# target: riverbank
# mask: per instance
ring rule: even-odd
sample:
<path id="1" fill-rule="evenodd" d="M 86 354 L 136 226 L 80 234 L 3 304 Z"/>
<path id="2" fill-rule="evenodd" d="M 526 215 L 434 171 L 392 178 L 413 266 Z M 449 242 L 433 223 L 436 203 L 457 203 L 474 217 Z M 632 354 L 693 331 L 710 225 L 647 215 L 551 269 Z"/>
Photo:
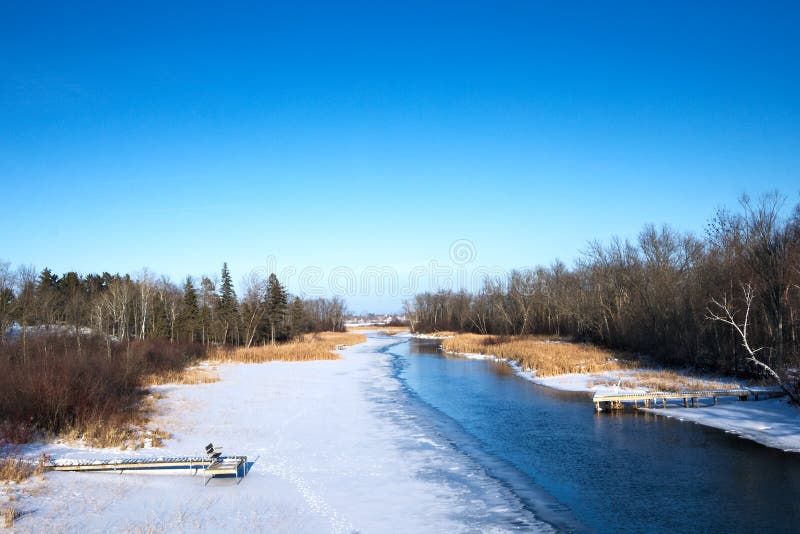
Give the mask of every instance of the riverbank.
<path id="1" fill-rule="evenodd" d="M 30 445 L 24 453 L 34 459 L 43 453 L 62 459 L 132 458 L 197 455 L 208 441 L 223 447 L 226 454 L 244 454 L 253 462 L 247 476 L 237 487 L 232 479 L 216 479 L 204 487 L 199 477 L 53 472 L 20 484 L 4 486 L 2 498 L 21 512 L 13 527 L 21 532 L 58 531 L 157 531 L 180 530 L 311 532 L 409 532 L 432 531 L 464 532 L 473 529 L 505 531 L 522 524 L 525 530 L 546 532 L 552 529 L 519 504 L 503 484 L 487 475 L 483 468 L 419 422 L 416 415 L 403 406 L 401 386 L 393 376 L 391 357 L 381 350 L 401 340 L 370 335 L 367 342 L 340 351 L 340 360 L 217 365 L 218 382 L 198 385 L 166 385 L 155 388 L 160 394 L 155 421 L 173 434 L 163 448 L 128 451 L 82 448 L 53 444 Z"/>
<path id="2" fill-rule="evenodd" d="M 672 407 L 665 409 L 647 409 L 649 413 L 715 428 L 759 443 L 766 446 L 790 452 L 800 452 L 800 410 L 792 406 L 783 398 L 753 402 L 721 401 L 718 405 L 699 408 L 688 408 Z M 505 362 L 522 378 L 542 386 L 563 391 L 593 393 L 607 391 L 626 393 L 642 393 L 652 390 L 647 384 L 658 384 L 659 389 L 726 389 L 739 384 L 718 377 L 696 376 L 645 368 L 631 369 L 618 369 L 589 373 L 569 373 L 540 377 L 535 370 L 526 370 L 516 361 L 489 354 L 446 351 L 450 354 L 471 359 L 487 359 Z M 452 339 L 451 335 L 439 337 L 429 335 L 414 336 L 423 339 Z"/>

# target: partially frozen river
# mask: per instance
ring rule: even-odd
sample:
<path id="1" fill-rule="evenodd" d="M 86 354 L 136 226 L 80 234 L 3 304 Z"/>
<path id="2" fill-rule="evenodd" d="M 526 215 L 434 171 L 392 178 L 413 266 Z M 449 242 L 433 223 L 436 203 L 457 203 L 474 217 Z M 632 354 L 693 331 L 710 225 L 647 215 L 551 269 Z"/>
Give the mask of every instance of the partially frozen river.
<path id="1" fill-rule="evenodd" d="M 800 524 L 800 455 L 779 452 L 705 427 L 644 414 L 596 415 L 586 397 L 546 389 L 516 377 L 504 364 L 444 357 L 432 343 L 370 334 L 368 342 L 345 349 L 342 360 L 219 366 L 220 381 L 212 384 L 159 387 L 166 396 L 153 423 L 173 433 L 165 448 L 134 451 L 98 450 L 48 444 L 29 447 L 32 458 L 44 451 L 56 458 L 91 459 L 196 455 L 209 440 L 224 447 L 227 454 L 246 454 L 254 464 L 238 487 L 233 479 L 217 479 L 204 487 L 199 477 L 53 472 L 20 488 L 4 488 L 14 494 L 14 506 L 23 513 L 14 526 L 21 532 L 193 531 L 218 532 L 410 532 L 550 532 L 554 531 L 635 532 L 791 532 Z"/>
<path id="2" fill-rule="evenodd" d="M 545 501 L 544 508 L 555 510 L 555 518 L 596 532 L 796 532 L 800 523 L 800 454 L 779 451 L 703 426 L 643 413 L 595 414 L 585 394 L 558 392 L 518 378 L 504 363 L 447 357 L 438 350 L 436 341 L 411 340 L 387 349 L 394 357 L 395 374 L 402 382 L 409 398 L 418 403 L 444 435 L 451 435 L 453 444 L 485 466 L 491 475 L 504 482 L 534 511 L 541 508 L 542 491 L 562 506 Z"/>

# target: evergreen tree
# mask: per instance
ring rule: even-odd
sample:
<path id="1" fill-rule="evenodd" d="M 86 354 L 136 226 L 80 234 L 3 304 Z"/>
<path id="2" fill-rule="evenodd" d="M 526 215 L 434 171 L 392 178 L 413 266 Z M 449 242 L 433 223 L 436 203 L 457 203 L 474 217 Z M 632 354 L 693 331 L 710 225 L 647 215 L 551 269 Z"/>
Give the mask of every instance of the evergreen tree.
<path id="1" fill-rule="evenodd" d="M 291 331 L 291 337 L 298 337 L 305 331 L 305 311 L 303 302 L 299 297 L 295 297 L 293 300 L 290 311 Z"/>
<path id="2" fill-rule="evenodd" d="M 39 322 L 50 325 L 56 324 L 61 316 L 62 308 L 60 290 L 60 281 L 58 276 L 52 272 L 49 268 L 45 268 L 41 272 L 35 288 L 35 317 Z"/>
<path id="3" fill-rule="evenodd" d="M 230 273 L 228 269 L 227 263 L 223 263 L 221 274 L 221 287 L 218 312 L 218 317 L 223 328 L 222 337 L 223 342 L 238 340 L 238 319 L 239 319 L 237 298 L 234 289 Z"/>
<path id="4" fill-rule="evenodd" d="M 167 300 L 162 293 L 153 301 L 150 324 L 150 330 L 147 336 L 157 338 L 170 338 L 170 318 Z"/>
<path id="5" fill-rule="evenodd" d="M 180 318 L 180 330 L 189 342 L 196 342 L 196 331 L 200 314 L 198 307 L 198 299 L 196 290 L 195 290 L 191 276 L 187 276 L 184 288 L 183 300 Z"/>
<path id="6" fill-rule="evenodd" d="M 265 315 L 269 325 L 271 343 L 274 344 L 279 333 L 279 328 L 285 326 L 288 296 L 285 290 L 274 273 L 269 276 L 265 302 Z"/>
<path id="7" fill-rule="evenodd" d="M 86 297 L 84 284 L 77 272 L 68 272 L 62 278 L 59 283 L 64 309 L 64 320 L 75 328 L 75 332 L 79 332 L 80 325 L 82 324 L 82 318 L 84 311 Z"/>
<path id="8" fill-rule="evenodd" d="M 217 317 L 216 311 L 218 307 L 219 299 L 214 281 L 204 275 L 201 280 L 201 295 L 202 301 L 200 305 L 199 326 L 201 334 L 201 342 L 204 344 L 210 343 Z"/>
<path id="9" fill-rule="evenodd" d="M 39 281 L 37 287 L 38 290 L 51 289 L 57 289 L 59 285 L 59 277 L 55 274 L 48 268 L 42 270 L 39 276 Z"/>

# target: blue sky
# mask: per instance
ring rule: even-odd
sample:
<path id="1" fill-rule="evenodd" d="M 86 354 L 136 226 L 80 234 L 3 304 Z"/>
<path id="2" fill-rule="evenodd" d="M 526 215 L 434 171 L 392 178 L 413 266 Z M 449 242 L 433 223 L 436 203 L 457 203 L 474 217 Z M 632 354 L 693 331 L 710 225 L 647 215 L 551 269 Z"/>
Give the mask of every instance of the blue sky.
<path id="1" fill-rule="evenodd" d="M 714 2 L 403 2 L 235 4 L 119 2 L 73 3 L 7 2 L 0 9 L 0 259 L 57 270 L 137 272 L 144 266 L 174 278 L 215 272 L 227 260 L 237 281 L 253 268 L 318 268 L 322 287 L 338 266 L 358 275 L 368 266 L 393 266 L 403 281 L 414 266 L 447 265 L 452 242 L 469 239 L 472 255 L 468 266 L 525 267 L 561 258 L 570 264 L 589 239 L 634 236 L 647 221 L 699 232 L 718 206 L 735 206 L 739 195 L 778 189 L 796 203 L 800 189 L 800 3 Z M 402 298 L 361 288 L 348 299 L 355 311 L 398 309 Z M 289 279 L 290 290 L 299 291 L 300 281 Z"/>

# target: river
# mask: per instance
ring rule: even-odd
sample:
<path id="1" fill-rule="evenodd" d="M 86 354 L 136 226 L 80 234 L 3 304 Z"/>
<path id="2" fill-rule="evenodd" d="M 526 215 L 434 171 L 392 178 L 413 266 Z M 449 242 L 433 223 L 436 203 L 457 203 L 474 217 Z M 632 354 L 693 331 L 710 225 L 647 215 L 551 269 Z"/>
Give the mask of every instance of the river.
<path id="1" fill-rule="evenodd" d="M 395 376 L 401 381 L 408 397 L 450 441 L 485 467 L 488 472 L 508 485 L 533 512 L 564 529 L 603 532 L 796 532 L 800 523 L 800 455 L 776 450 L 707 427 L 640 412 L 596 414 L 586 394 L 556 391 L 521 379 L 503 362 L 463 359 L 442 354 L 437 342 L 413 339 L 387 348 L 393 359 Z"/>

